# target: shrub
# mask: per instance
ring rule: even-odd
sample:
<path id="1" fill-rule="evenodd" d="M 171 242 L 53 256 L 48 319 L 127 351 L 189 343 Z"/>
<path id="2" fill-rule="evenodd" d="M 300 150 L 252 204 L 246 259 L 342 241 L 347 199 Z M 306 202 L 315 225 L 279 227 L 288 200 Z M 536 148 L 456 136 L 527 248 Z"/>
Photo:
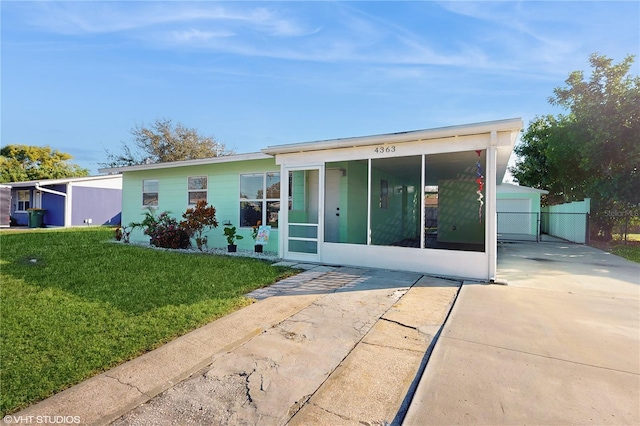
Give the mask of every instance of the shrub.
<path id="1" fill-rule="evenodd" d="M 190 238 L 189 233 L 180 226 L 175 218 L 171 217 L 168 212 L 164 212 L 155 218 L 152 213 L 148 213 L 143 222 L 145 226 L 144 233 L 150 236 L 150 244 L 157 247 L 177 249 L 185 249 L 189 247 L 190 243 Z"/>
<path id="2" fill-rule="evenodd" d="M 199 201 L 194 208 L 188 208 L 182 216 L 184 220 L 180 222 L 180 227 L 185 230 L 189 236 L 195 239 L 198 249 L 202 250 L 207 243 L 207 238 L 203 236 L 204 232 L 210 229 L 218 226 L 218 222 L 215 216 L 216 210 L 213 206 L 207 207 L 207 201 Z"/>

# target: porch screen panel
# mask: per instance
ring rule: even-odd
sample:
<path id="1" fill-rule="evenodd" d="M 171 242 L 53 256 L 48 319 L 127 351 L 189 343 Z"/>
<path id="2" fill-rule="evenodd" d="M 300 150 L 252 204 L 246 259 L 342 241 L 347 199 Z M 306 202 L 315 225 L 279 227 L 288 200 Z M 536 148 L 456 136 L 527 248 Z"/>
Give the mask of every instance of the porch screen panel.
<path id="1" fill-rule="evenodd" d="M 372 159 L 372 179 L 370 191 L 371 195 L 371 245 L 377 245 L 412 247 L 420 248 L 421 199 L 422 195 L 419 189 L 421 185 L 422 163 L 422 156 L 407 156 L 390 158 Z"/>
<path id="2" fill-rule="evenodd" d="M 368 182 L 368 160 L 353 160 L 355 161 L 331 162 L 325 164 L 325 220 L 324 224 L 325 230 L 324 241 L 334 243 L 367 244 L 367 204 Z"/>
<path id="3" fill-rule="evenodd" d="M 482 252 L 485 248 L 485 183 L 486 158 L 485 150 L 425 155 L 425 188 L 423 188 L 425 217 L 425 248 Z"/>

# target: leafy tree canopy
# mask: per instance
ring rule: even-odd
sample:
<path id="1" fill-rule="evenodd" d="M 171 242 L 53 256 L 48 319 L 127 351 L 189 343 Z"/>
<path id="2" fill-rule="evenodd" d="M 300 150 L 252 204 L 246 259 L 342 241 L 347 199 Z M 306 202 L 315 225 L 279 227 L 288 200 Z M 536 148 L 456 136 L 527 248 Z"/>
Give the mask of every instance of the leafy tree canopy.
<path id="1" fill-rule="evenodd" d="M 516 180 L 521 184 L 551 191 L 547 200 L 551 204 L 588 197 L 592 198 L 592 216 L 597 227 L 608 237 L 613 223 L 612 216 L 606 211 L 630 209 L 640 204 L 640 173 L 638 169 L 640 161 L 640 77 L 629 75 L 635 57 L 629 55 L 617 65 L 610 58 L 594 53 L 589 59 L 592 69 L 590 78 L 586 79 L 583 71 L 573 71 L 565 81 L 566 86 L 555 88 L 549 102 L 568 111 L 567 115 L 536 117 L 523 134 L 521 143 L 514 149 L 519 158 L 512 172 Z"/>
<path id="2" fill-rule="evenodd" d="M 228 151 L 224 145 L 218 142 L 212 137 L 199 136 L 197 130 L 186 127 L 180 123 L 173 126 L 171 119 L 158 119 L 149 126 L 139 125 L 130 130 L 133 138 L 131 145 L 122 143 L 122 152 L 118 153 L 107 152 L 107 162 L 101 164 L 105 167 L 119 167 L 140 164 L 148 164 L 214 157 L 233 154 L 233 151 Z"/>
<path id="3" fill-rule="evenodd" d="M 48 146 L 42 147 L 38 146 L 18 145 L 7 145 L 0 150 L 0 181 L 4 183 L 46 179 L 53 179 L 88 176 L 90 171 L 67 161 L 74 158 L 69 154 L 54 150 Z"/>

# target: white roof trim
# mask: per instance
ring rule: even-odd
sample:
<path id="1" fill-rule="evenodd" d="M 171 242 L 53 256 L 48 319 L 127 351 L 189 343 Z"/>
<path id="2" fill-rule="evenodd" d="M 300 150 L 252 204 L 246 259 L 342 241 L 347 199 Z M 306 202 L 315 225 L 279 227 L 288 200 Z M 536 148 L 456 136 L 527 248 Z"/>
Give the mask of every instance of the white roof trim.
<path id="1" fill-rule="evenodd" d="M 160 163 L 146 164 L 109 168 L 98 169 L 102 173 L 119 173 L 133 171 L 152 170 L 170 168 L 223 163 L 251 160 L 268 159 L 273 157 L 271 156 L 260 152 L 258 153 L 253 153 L 230 155 L 215 157 L 199 159 Z"/>
<path id="2" fill-rule="evenodd" d="M 548 194 L 550 191 L 540 189 L 523 186 L 509 183 L 502 183 L 497 186 L 497 193 L 531 193 Z"/>
<path id="3" fill-rule="evenodd" d="M 422 130 L 378 135 L 325 140 L 309 142 L 270 146 L 262 150 L 262 152 L 273 155 L 299 152 L 323 150 L 354 147 L 387 143 L 397 143 L 453 137 L 488 133 L 492 131 L 520 131 L 523 126 L 523 122 L 521 118 L 509 119 L 462 125 Z"/>
<path id="4" fill-rule="evenodd" d="M 72 183 L 79 182 L 83 182 L 101 180 L 118 179 L 122 179 L 122 175 L 101 175 L 97 176 L 77 177 L 72 178 L 50 179 L 37 180 L 16 182 L 6 183 L 6 185 L 16 188 L 23 187 L 29 187 L 37 185 L 45 186 L 50 185 L 56 185 Z"/>

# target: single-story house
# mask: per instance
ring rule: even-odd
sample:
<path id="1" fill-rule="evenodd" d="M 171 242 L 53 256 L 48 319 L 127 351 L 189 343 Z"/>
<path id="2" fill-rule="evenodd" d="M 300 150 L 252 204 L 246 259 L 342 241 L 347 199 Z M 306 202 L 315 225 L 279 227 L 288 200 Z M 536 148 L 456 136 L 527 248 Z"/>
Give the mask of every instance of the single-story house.
<path id="1" fill-rule="evenodd" d="M 260 220 L 262 224 L 271 226 L 271 234 L 265 250 L 276 252 L 286 260 L 394 269 L 488 280 L 495 280 L 497 247 L 497 188 L 505 175 L 508 160 L 523 124 L 520 118 L 406 132 L 271 146 L 255 153 L 194 160 L 103 169 L 99 172 L 120 172 L 123 176 L 122 205 L 122 223 L 139 222 L 147 208 L 170 212 L 178 219 L 188 207 L 203 199 L 215 207 L 218 222 L 234 224 L 245 238 L 237 242 L 240 249 L 252 249 L 251 228 Z M 210 247 L 226 247 L 222 229 L 214 229 L 208 235 Z M 139 229 L 131 235 L 132 240 L 149 241 Z"/>
<path id="2" fill-rule="evenodd" d="M 11 188 L 11 217 L 20 225 L 29 225 L 29 210 L 34 209 L 40 209 L 44 212 L 43 225 L 66 227 L 82 225 L 119 225 L 122 203 L 122 175 L 111 175 L 41 180 L 7 183 Z"/>

